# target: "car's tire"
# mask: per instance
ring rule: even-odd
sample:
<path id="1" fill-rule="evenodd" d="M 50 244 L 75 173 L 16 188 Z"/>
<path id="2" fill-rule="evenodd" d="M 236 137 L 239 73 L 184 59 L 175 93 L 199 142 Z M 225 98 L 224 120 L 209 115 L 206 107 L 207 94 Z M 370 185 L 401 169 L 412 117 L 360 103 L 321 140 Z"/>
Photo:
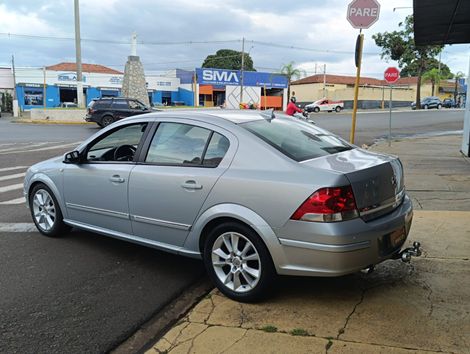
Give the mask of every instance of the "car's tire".
<path id="1" fill-rule="evenodd" d="M 439 105 L 438 103 L 437 108 L 439 111 L 442 107 L 442 105 L 440 104 Z"/>
<path id="2" fill-rule="evenodd" d="M 320 108 L 318 107 L 314 107 L 313 110 L 316 114 L 317 113 L 320 111 Z"/>
<path id="3" fill-rule="evenodd" d="M 336 111 L 337 113 L 341 111 L 341 107 L 339 106 L 338 105 L 335 109 L 335 113 Z"/>
<path id="4" fill-rule="evenodd" d="M 114 118 L 110 115 L 106 115 L 102 117 L 101 122 L 101 126 L 104 127 L 105 127 L 113 123 L 114 122 Z"/>
<path id="5" fill-rule="evenodd" d="M 40 233 L 46 236 L 53 237 L 57 237 L 69 232 L 71 228 L 63 222 L 63 215 L 57 200 L 52 191 L 45 184 L 39 183 L 34 186 L 29 195 L 28 199 L 32 219 Z"/>
<path id="6" fill-rule="evenodd" d="M 423 108 L 427 110 L 429 107 L 428 105 L 424 105 Z"/>
<path id="7" fill-rule="evenodd" d="M 251 302 L 259 300 L 266 296 L 276 274 L 270 254 L 266 246 L 259 236 L 250 228 L 242 223 L 234 222 L 227 222 L 217 226 L 211 230 L 206 239 L 204 244 L 203 257 L 205 266 L 210 277 L 219 290 L 228 297 L 234 300 L 242 302 Z"/>

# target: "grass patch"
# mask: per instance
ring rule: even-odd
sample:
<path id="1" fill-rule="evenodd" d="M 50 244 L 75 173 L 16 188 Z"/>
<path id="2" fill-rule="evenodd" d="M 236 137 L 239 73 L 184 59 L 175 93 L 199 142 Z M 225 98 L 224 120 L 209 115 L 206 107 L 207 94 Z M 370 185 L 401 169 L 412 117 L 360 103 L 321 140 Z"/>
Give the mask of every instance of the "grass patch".
<path id="1" fill-rule="evenodd" d="M 333 344 L 332 340 L 330 339 L 328 339 L 328 342 L 325 347 L 325 348 L 327 352 L 331 347 Z"/>
<path id="2" fill-rule="evenodd" d="M 266 332 L 271 333 L 277 332 L 277 330 L 278 330 L 276 326 L 271 325 L 267 325 L 263 327 L 260 329 Z"/>
<path id="3" fill-rule="evenodd" d="M 293 329 L 290 333 L 292 334 L 290 335 L 297 336 L 308 336 L 308 332 L 305 330 L 301 328 L 297 328 Z"/>

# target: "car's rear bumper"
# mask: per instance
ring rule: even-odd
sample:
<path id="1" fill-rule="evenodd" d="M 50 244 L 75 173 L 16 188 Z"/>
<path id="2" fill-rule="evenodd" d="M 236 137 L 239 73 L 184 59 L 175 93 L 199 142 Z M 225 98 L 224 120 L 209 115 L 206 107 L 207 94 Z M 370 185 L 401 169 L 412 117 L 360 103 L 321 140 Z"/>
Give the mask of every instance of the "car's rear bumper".
<path id="1" fill-rule="evenodd" d="M 391 213 L 377 219 L 367 222 L 359 218 L 349 221 L 333 223 L 319 223 L 299 221 L 289 221 L 283 228 L 276 231 L 280 242 L 280 247 L 276 250 L 271 250 L 278 274 L 309 276 L 337 276 L 355 272 L 381 262 L 394 256 L 400 251 L 408 235 L 413 215 L 411 199 L 405 197 L 403 203 Z M 390 240 L 393 235 L 401 234 L 403 231 L 403 236 L 397 244 L 391 245 Z"/>

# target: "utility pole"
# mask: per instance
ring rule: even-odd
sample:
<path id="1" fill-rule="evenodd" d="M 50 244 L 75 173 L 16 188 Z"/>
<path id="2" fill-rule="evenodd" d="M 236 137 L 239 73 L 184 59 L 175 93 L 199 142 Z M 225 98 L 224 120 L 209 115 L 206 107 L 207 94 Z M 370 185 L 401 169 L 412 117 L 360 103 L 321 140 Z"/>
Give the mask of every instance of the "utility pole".
<path id="1" fill-rule="evenodd" d="M 242 41 L 242 53 L 241 62 L 240 81 L 240 106 L 242 102 L 243 104 L 243 98 L 244 80 L 244 55 L 245 39 L 243 36 Z"/>
<path id="2" fill-rule="evenodd" d="M 14 55 L 12 55 L 12 65 L 14 89 L 13 90 L 13 96 L 12 105 L 13 115 L 14 117 L 18 117 L 19 110 L 18 107 L 18 102 L 16 92 L 16 73 L 15 68 Z"/>
<path id="3" fill-rule="evenodd" d="M 46 87 L 47 89 L 46 82 L 46 68 L 44 65 L 43 70 L 43 107 L 44 111 L 46 109 L 47 101 L 47 94 Z"/>
<path id="4" fill-rule="evenodd" d="M 79 0 L 74 0 L 74 6 L 75 28 L 75 36 L 76 58 L 76 67 L 77 77 L 76 81 L 77 87 L 77 106 L 81 108 L 85 107 L 84 106 L 83 99 L 83 90 L 82 73 L 81 50 L 80 28 L 79 7 Z"/>
<path id="5" fill-rule="evenodd" d="M 317 74 L 317 64 L 315 61 L 315 65 L 314 74 Z"/>
<path id="6" fill-rule="evenodd" d="M 16 75 L 15 68 L 14 55 L 12 55 L 12 68 L 14 88 L 13 93 L 13 100 L 16 100 Z"/>
<path id="7" fill-rule="evenodd" d="M 323 97 L 326 98 L 326 64 L 324 64 L 323 77 Z"/>

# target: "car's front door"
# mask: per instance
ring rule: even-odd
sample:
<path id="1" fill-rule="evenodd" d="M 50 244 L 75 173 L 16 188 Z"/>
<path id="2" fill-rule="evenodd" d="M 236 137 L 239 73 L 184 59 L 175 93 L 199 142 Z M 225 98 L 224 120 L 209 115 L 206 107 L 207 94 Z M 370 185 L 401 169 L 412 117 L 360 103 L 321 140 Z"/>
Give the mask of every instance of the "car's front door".
<path id="1" fill-rule="evenodd" d="M 69 220 L 86 226 L 128 234 L 132 234 L 128 206 L 128 187 L 130 171 L 135 167 L 134 156 L 139 147 L 148 123 L 136 123 L 120 126 L 90 143 L 82 154 L 82 162 L 78 164 L 69 164 L 64 170 L 64 196 Z"/>
<path id="2" fill-rule="evenodd" d="M 130 112 L 128 101 L 125 99 L 113 99 L 112 110 L 114 112 L 114 116 L 115 120 L 119 120 L 127 117 L 131 115 L 131 110 Z"/>
<path id="3" fill-rule="evenodd" d="M 202 123 L 194 125 L 187 121 L 160 122 L 149 144 L 148 152 L 142 155 L 142 159 L 131 173 L 129 188 L 129 202 L 133 231 L 136 236 L 148 239 L 172 246 L 182 246 L 188 233 L 209 193 L 217 180 L 228 167 L 236 148 L 236 138 L 228 132 L 219 130 L 215 132 L 210 125 Z"/>

